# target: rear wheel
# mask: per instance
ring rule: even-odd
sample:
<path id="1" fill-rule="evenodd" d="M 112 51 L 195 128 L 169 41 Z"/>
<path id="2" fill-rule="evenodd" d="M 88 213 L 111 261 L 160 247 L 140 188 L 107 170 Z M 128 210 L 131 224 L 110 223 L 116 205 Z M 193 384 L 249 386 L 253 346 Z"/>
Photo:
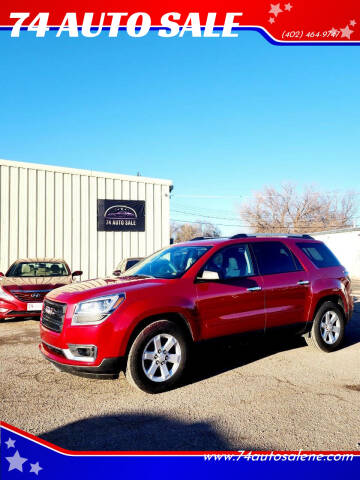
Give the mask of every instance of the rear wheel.
<path id="1" fill-rule="evenodd" d="M 315 315 L 311 331 L 305 336 L 306 341 L 308 345 L 320 350 L 327 352 L 333 351 L 339 348 L 343 340 L 345 328 L 345 322 L 344 313 L 338 305 L 330 301 L 328 301 L 321 306 Z"/>
<path id="2" fill-rule="evenodd" d="M 130 384 L 148 393 L 159 393 L 171 389 L 180 379 L 183 373 L 186 363 L 188 352 L 188 342 L 187 337 L 182 328 L 174 322 L 167 320 L 159 320 L 149 325 L 141 331 L 132 344 L 127 361 L 126 376 Z"/>

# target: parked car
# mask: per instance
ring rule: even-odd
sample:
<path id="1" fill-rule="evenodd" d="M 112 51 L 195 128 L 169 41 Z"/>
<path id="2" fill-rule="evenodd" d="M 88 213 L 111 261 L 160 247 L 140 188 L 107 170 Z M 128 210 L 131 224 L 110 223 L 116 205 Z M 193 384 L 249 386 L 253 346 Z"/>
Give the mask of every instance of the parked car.
<path id="1" fill-rule="evenodd" d="M 130 257 L 132 258 L 127 258 L 122 260 L 116 267 L 112 275 L 119 276 L 127 270 L 132 267 L 139 262 L 145 258 L 142 257 Z"/>
<path id="2" fill-rule="evenodd" d="M 11 317 L 39 316 L 41 312 L 43 300 L 46 294 L 55 288 L 72 283 L 74 277 L 82 275 L 81 271 L 71 272 L 67 263 L 62 259 L 30 258 L 28 259 L 19 259 L 12 264 L 5 275 L 0 271 L 0 320 Z"/>
<path id="3" fill-rule="evenodd" d="M 307 343 L 327 353 L 337 349 L 342 343 L 346 323 L 350 320 L 353 309 L 350 280 L 346 271 L 325 244 L 307 236 L 291 236 L 263 237 L 240 234 L 228 239 L 199 239 L 171 246 L 152 255 L 117 278 L 99 279 L 63 287 L 47 294 L 42 312 L 40 349 L 44 356 L 62 370 L 87 376 L 98 375 L 115 377 L 123 367 L 130 383 L 147 392 L 155 393 L 167 390 L 179 382 L 189 361 L 189 348 L 192 342 L 253 331 L 262 333 L 283 328 L 305 336 Z"/>

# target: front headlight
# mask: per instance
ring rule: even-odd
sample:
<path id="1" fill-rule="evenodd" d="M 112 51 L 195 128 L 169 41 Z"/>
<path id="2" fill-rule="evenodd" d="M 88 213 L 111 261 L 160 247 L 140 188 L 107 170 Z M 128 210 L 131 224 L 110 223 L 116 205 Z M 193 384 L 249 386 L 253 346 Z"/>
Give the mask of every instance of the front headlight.
<path id="1" fill-rule="evenodd" d="M 5 300 L 14 302 L 13 301 L 15 300 L 14 297 L 9 294 L 4 290 L 0 287 L 0 300 Z"/>
<path id="2" fill-rule="evenodd" d="M 115 294 L 117 295 L 112 295 L 94 298 L 90 300 L 78 303 L 76 306 L 72 321 L 72 325 L 87 325 L 98 324 L 105 320 L 125 299 L 125 294 Z"/>

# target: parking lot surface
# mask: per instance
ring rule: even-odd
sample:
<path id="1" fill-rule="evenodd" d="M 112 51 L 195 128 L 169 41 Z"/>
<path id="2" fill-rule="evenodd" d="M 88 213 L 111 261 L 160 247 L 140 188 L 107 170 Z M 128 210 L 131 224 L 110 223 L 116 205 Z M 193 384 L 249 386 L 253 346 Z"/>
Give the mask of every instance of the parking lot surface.
<path id="1" fill-rule="evenodd" d="M 327 354 L 311 350 L 302 338 L 272 338 L 265 342 L 251 342 L 245 345 L 237 340 L 222 340 L 201 345 L 196 348 L 187 381 L 184 386 L 163 394 L 149 395 L 130 388 L 122 374 L 118 380 L 92 380 L 57 372 L 38 352 L 39 326 L 36 320 L 10 320 L 0 324 L 0 384 L 1 420 L 39 436 L 64 448 L 79 450 L 249 450 L 315 449 L 322 450 L 360 450 L 360 284 L 354 283 L 354 291 L 358 298 L 352 322 L 347 326 L 345 347 L 335 353 Z"/>

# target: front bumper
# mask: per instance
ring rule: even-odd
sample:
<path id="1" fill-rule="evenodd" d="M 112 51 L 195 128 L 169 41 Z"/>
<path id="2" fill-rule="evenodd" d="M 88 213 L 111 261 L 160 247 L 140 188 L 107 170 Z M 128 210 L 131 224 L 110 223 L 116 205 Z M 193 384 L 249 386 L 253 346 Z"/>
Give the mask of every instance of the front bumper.
<path id="1" fill-rule="evenodd" d="M 126 353 L 121 346 L 122 341 L 124 337 L 121 324 L 116 318 L 111 318 L 112 316 L 104 322 L 97 325 L 72 325 L 73 312 L 75 308 L 75 304 L 71 304 L 45 299 L 46 305 L 55 306 L 58 310 L 57 314 L 54 314 L 51 322 L 44 316 L 49 314 L 44 311 L 40 324 L 41 349 L 44 354 L 49 360 L 57 363 L 63 365 L 76 367 L 77 371 L 88 373 L 94 372 L 97 374 L 96 368 L 102 366 L 104 360 L 124 357 Z M 69 355 L 78 347 L 86 349 L 88 347 L 94 350 L 91 355 L 86 354 L 82 351 L 81 356 L 75 354 Z M 107 371 L 103 372 L 101 367 L 99 373 L 114 373 Z"/>
<path id="2" fill-rule="evenodd" d="M 60 362 L 49 356 L 48 352 L 49 348 L 57 349 L 41 342 L 39 348 L 43 356 L 49 361 L 59 370 L 76 375 L 91 378 L 101 378 L 105 379 L 118 377 L 119 373 L 123 366 L 123 358 L 121 357 L 104 358 L 98 366 L 80 365 Z"/>
<path id="3" fill-rule="evenodd" d="M 33 316 L 39 317 L 41 313 L 41 309 L 39 310 L 28 310 L 28 303 L 20 300 L 14 297 L 14 298 L 10 300 L 6 299 L 0 299 L 0 319 L 3 319 L 19 317 L 35 317 Z M 37 303 L 42 303 L 41 301 Z"/>

